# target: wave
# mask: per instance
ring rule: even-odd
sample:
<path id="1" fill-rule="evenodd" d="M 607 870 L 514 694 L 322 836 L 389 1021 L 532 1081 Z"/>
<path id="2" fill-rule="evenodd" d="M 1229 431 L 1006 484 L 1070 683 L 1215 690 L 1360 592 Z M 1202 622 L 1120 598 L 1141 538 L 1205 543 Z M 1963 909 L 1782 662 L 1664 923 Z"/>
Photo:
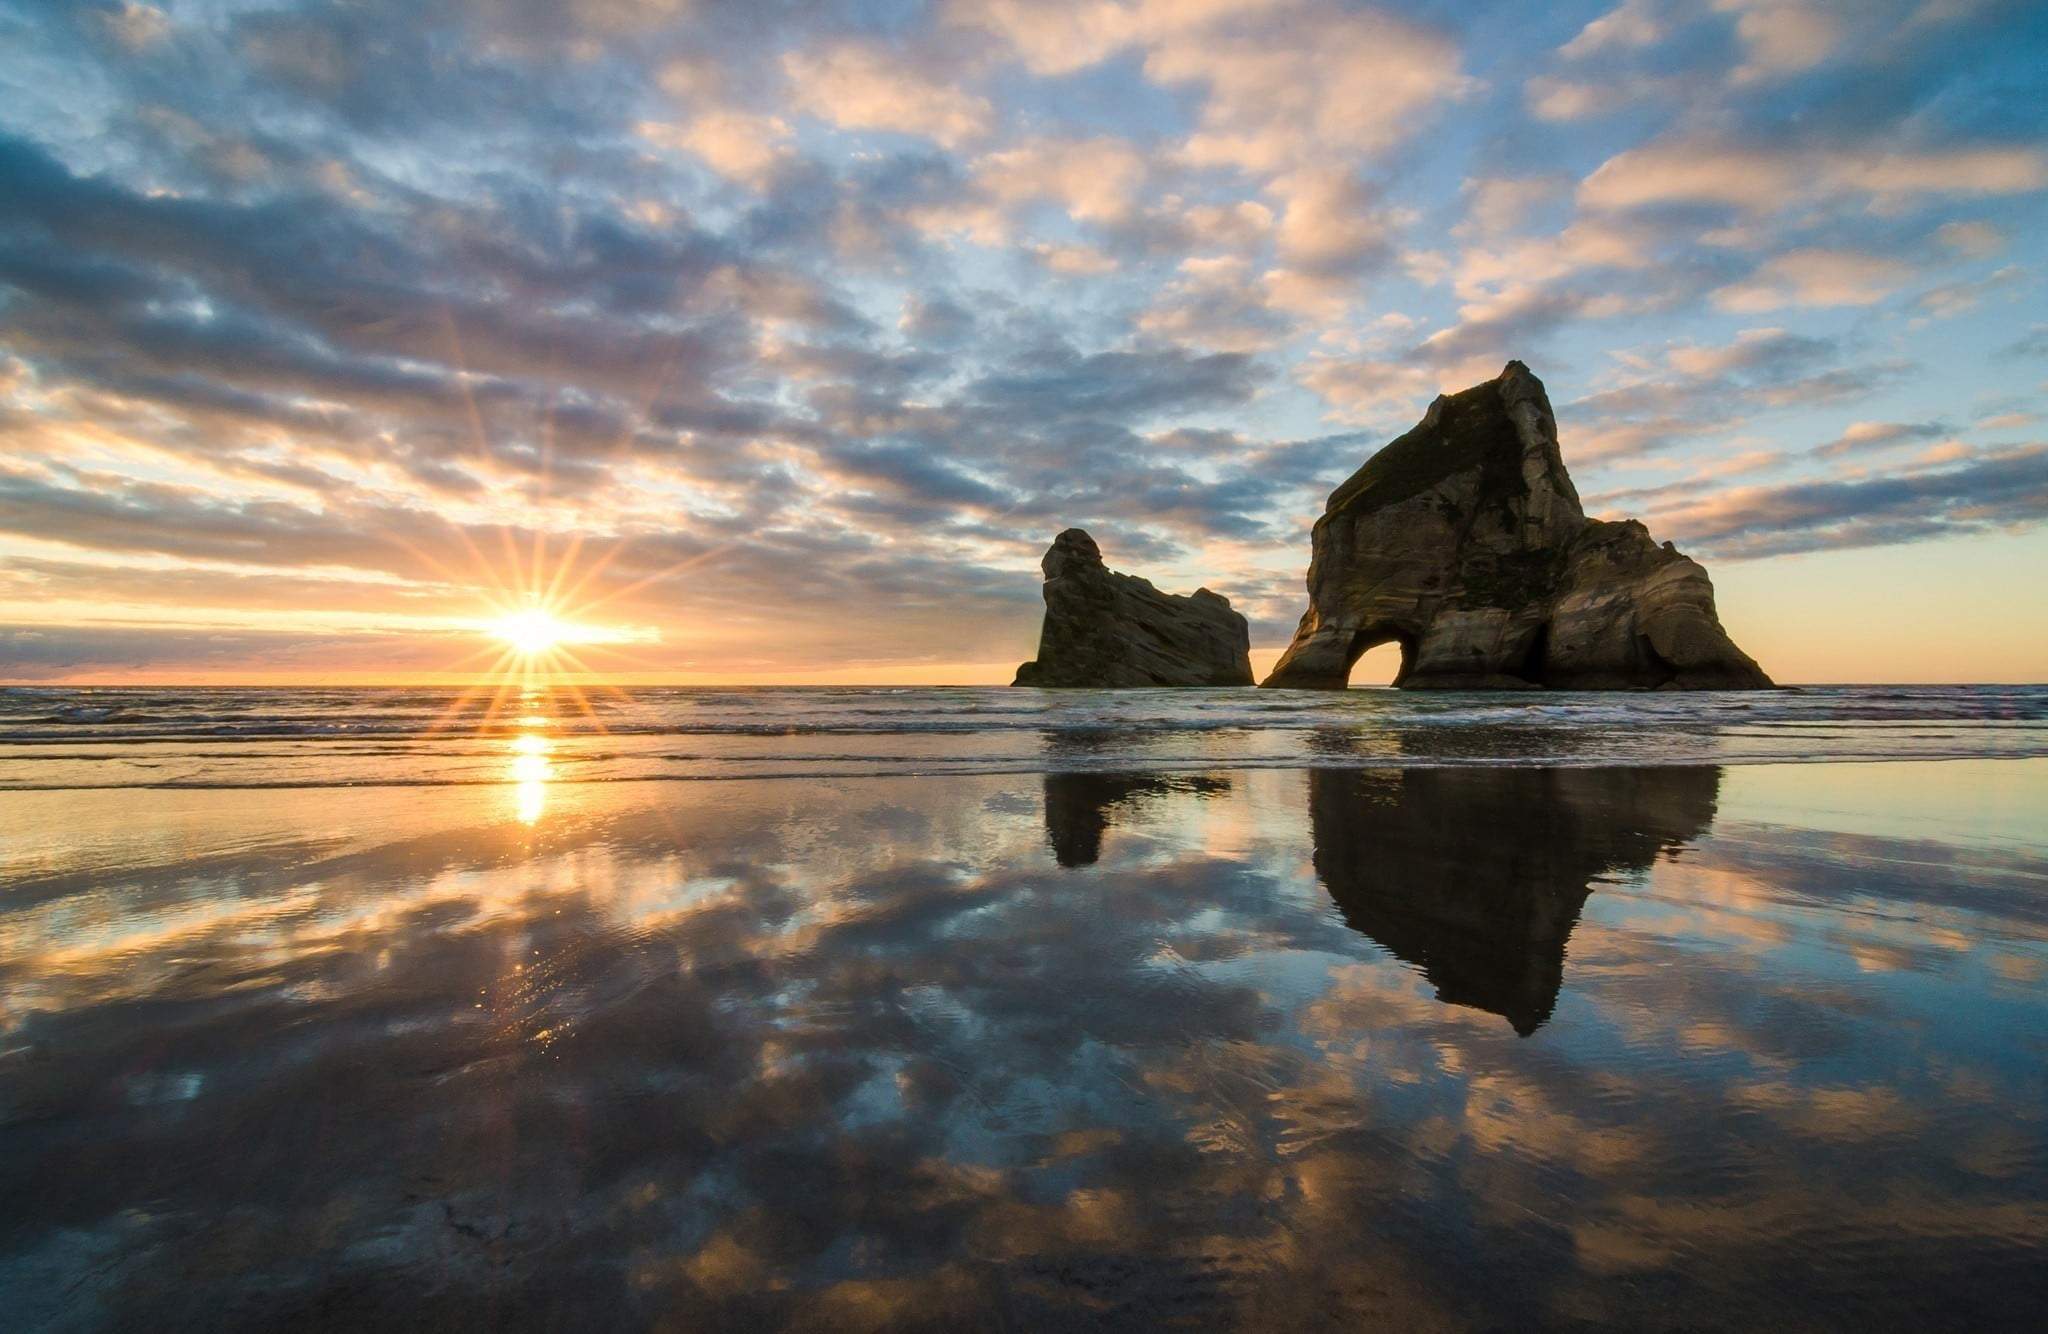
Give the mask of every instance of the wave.
<path id="1" fill-rule="evenodd" d="M 561 773 L 543 781 L 549 789 L 646 783 L 931 778 L 1073 773 L 1187 775 L 1254 770 L 1528 769 L 1653 769 L 1703 766 L 1838 764 L 1874 760 L 1953 761 L 1993 758 L 2048 759 L 2048 750 L 2017 754 L 1990 754 L 1967 747 L 1881 757 L 1849 754 L 1722 754 L 1710 758 L 1627 755 L 1526 758 L 1444 755 L 1424 757 L 1326 757 L 1307 762 L 1298 757 L 1219 761 L 1126 758 L 1088 767 L 1026 761 L 980 764 L 957 760 L 941 763 L 921 761 L 879 765 L 863 757 L 851 757 L 837 765 L 817 760 L 781 768 L 750 769 L 744 772 L 702 770 L 593 776 Z M 0 793 L 118 790 L 200 791 L 362 789 L 502 788 L 512 784 L 506 777 L 406 777 L 394 775 L 340 781 L 330 778 L 274 779 L 240 775 L 212 778 L 64 783 L 0 782 Z"/>
<path id="2" fill-rule="evenodd" d="M 1651 764 L 2048 755 L 2048 686 L 1850 686 L 1732 694 L 1414 694 L 1392 691 L 1021 691 L 1004 688 L 647 688 L 607 693 L 600 708 L 567 692 L 535 692 L 507 709 L 457 690 L 213 689 L 182 691 L 22 687 L 0 691 L 0 786 L 236 786 L 500 782 L 503 758 L 524 738 L 545 738 L 554 766 L 577 769 L 576 782 L 706 776 L 758 767 L 795 767 L 814 777 L 847 772 L 986 772 L 991 764 L 1016 769 L 1498 764 Z"/>

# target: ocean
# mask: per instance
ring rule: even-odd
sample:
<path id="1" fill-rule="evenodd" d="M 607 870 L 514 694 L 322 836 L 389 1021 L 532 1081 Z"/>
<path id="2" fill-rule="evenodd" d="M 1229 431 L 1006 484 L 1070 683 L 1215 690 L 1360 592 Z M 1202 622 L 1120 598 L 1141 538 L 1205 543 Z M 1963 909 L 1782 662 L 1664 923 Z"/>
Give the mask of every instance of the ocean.
<path id="1" fill-rule="evenodd" d="M 1864 687 L 1699 695 L 945 689 L 583 689 L 0 689 L 0 1323 L 11 1329 L 1958 1329 L 2030 1326 L 2048 1293 L 2048 687 Z"/>

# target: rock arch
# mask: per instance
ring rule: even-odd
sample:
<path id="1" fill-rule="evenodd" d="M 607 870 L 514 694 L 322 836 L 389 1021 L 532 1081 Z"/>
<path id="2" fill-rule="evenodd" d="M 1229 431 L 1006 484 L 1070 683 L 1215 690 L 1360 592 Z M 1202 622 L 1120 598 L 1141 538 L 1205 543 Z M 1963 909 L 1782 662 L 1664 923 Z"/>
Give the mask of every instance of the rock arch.
<path id="1" fill-rule="evenodd" d="M 1561 457 L 1552 410 L 1542 384 L 1521 362 L 1511 362 L 1496 379 L 1435 401 L 1419 425 L 1379 451 L 1332 494 L 1313 531 L 1309 603 L 1293 641 L 1263 685 L 1342 690 L 1359 655 L 1394 638 L 1408 646 L 1398 684 L 1410 688 L 1492 689 L 1761 688 L 1772 682 L 1721 628 L 1707 571 L 1634 521 L 1608 522 L 1587 519 Z"/>

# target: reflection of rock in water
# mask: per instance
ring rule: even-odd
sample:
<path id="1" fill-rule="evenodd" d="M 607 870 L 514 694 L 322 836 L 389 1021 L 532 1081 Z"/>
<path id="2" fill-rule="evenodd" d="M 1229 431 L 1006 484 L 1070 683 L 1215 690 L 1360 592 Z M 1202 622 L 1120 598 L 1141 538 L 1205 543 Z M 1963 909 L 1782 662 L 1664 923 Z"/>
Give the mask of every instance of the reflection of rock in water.
<path id="1" fill-rule="evenodd" d="M 1111 773 L 1048 773 L 1043 776 L 1046 827 L 1058 864 L 1064 867 L 1092 865 L 1100 856 L 1102 838 L 1107 828 L 1142 796 L 1179 792 L 1208 796 L 1230 791 L 1229 779 L 1208 776 Z"/>
<path id="2" fill-rule="evenodd" d="M 1566 943 L 1597 874 L 1646 868 L 1663 848 L 1701 835 L 1713 821 L 1720 770 L 1708 768 L 1316 770 L 1309 775 L 1316 870 L 1351 926 L 1423 971 L 1442 1001 L 1500 1013 L 1525 1037 L 1551 1016 L 1561 984 Z"/>

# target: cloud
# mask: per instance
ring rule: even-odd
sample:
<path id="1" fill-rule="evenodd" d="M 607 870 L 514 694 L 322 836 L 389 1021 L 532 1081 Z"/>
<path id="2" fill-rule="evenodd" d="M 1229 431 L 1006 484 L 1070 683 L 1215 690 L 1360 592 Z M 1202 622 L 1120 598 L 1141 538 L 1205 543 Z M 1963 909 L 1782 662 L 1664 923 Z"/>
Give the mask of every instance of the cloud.
<path id="1" fill-rule="evenodd" d="M 1798 552 L 1896 544 L 1971 533 L 2014 531 L 2035 527 L 2048 518 L 2048 447 L 2038 445 L 1982 457 L 1961 466 L 1842 481 L 1803 481 L 1768 487 L 1736 488 L 1654 513 L 1653 526 L 1702 555 L 1722 559 L 1743 559 Z"/>
<path id="2" fill-rule="evenodd" d="M 1399 142 L 1425 110 L 1465 90 L 1456 44 L 1419 26 L 1369 10 L 1347 11 L 1315 11 L 1303 21 L 1226 34 L 1184 30 L 1159 43 L 1146 57 L 1147 75 L 1166 84 L 1196 83 L 1206 90 L 1199 127 L 1186 146 L 1187 157 L 1199 164 L 1231 164 L 1261 174 L 1314 165 L 1332 153 L 1379 153 Z"/>
<path id="3" fill-rule="evenodd" d="M 898 54 L 877 45 L 847 41 L 816 51 L 793 51 L 782 60 L 794 106 L 840 128 L 881 130 L 927 137 L 950 149 L 986 135 L 993 112 L 987 100 L 946 79 L 932 77 Z"/>
<path id="4" fill-rule="evenodd" d="M 1181 278 L 1163 288 L 1157 304 L 1138 318 L 1139 327 L 1147 332 L 1211 350 L 1226 352 L 1255 352 L 1267 349 L 1289 337 L 1293 321 L 1267 299 L 1267 292 L 1244 260 L 1230 256 L 1187 259 L 1181 266 Z"/>
<path id="5" fill-rule="evenodd" d="M 1908 423 L 1854 422 L 1836 439 L 1812 450 L 1819 457 L 1834 458 L 1852 454 L 1878 451 L 1943 436 L 1949 433 L 1950 428 L 1939 422 Z"/>
<path id="6" fill-rule="evenodd" d="M 1674 344 L 1653 355 L 1630 355 L 1630 373 L 1623 381 L 1568 403 L 1559 411 L 1560 429 L 1568 460 L 1590 462 L 1636 460 L 1663 453 L 1678 444 L 1751 428 L 1756 417 L 1791 410 L 1804 410 L 1855 399 L 1897 382 L 1911 367 L 1895 362 L 1855 362 L 1842 342 L 1797 334 L 1780 327 L 1744 330 L 1726 344 Z"/>
<path id="7" fill-rule="evenodd" d="M 1703 346 L 1685 345 L 1670 348 L 1665 357 L 1668 366 L 1686 376 L 1707 379 L 1725 377 L 1732 373 L 1768 369 L 1796 373 L 1834 355 L 1836 349 L 1828 342 L 1798 335 L 1781 328 L 1753 328 L 1740 331 L 1728 344 Z"/>
<path id="8" fill-rule="evenodd" d="M 1140 190 L 1149 168 L 1146 156 L 1128 141 L 1106 137 L 1085 140 L 1036 139 L 977 159 L 973 168 L 976 180 L 991 196 L 1013 207 L 1041 200 L 1054 202 L 1076 221 L 1109 225 L 1129 219 L 1138 207 Z"/>
<path id="9" fill-rule="evenodd" d="M 1609 111 L 1634 99 L 1630 90 L 1620 83 L 1596 83 L 1545 76 L 1539 76 L 1530 80 L 1525 89 L 1530 109 L 1538 118 L 1547 121 L 1570 121 L 1584 119 Z"/>
<path id="10" fill-rule="evenodd" d="M 1098 276 L 1116 271 L 1118 263 L 1115 258 L 1096 247 L 1081 243 L 1054 244 L 1041 242 L 1034 246 L 1033 251 L 1051 272 L 1065 276 Z"/>
<path id="11" fill-rule="evenodd" d="M 1031 72 L 1042 75 L 1065 75 L 1095 64 L 1129 47 L 1156 45 L 1176 35 L 1245 19 L 1254 20 L 1303 8 L 1299 0 L 1049 0 L 955 0 L 950 13 L 955 23 L 987 29 L 1002 36 Z"/>
<path id="12" fill-rule="evenodd" d="M 2031 326 L 2028 333 L 2001 348 L 1998 355 L 2003 358 L 2027 358 L 2048 356 L 2048 325 L 2038 324 Z"/>
<path id="13" fill-rule="evenodd" d="M 1468 90 L 1455 41 L 1420 25 L 1373 9 L 1351 9 L 1321 0 L 1136 0 L 1079 0 L 1041 5 L 1015 0 L 986 0 L 954 6 L 955 19 L 1001 35 L 1028 68 L 1042 76 L 1072 73 L 1132 47 L 1142 52 L 1145 77 L 1158 84 L 1195 90 L 1201 99 L 1197 125 L 1180 150 L 1194 165 L 1235 167 L 1261 177 L 1324 164 L 1334 157 L 1380 154 L 1403 140 L 1429 109 Z"/>
<path id="14" fill-rule="evenodd" d="M 1176 209 L 1178 219 L 1184 226 L 1191 245 L 1196 250 L 1222 249 L 1238 253 L 1256 251 L 1271 237 L 1274 224 L 1273 209 L 1256 200 L 1243 199 L 1223 204 L 1199 204 Z"/>
<path id="15" fill-rule="evenodd" d="M 132 3 L 123 3 L 117 7 L 97 11 L 93 16 L 108 36 L 130 53 L 139 53 L 167 39 L 173 30 L 173 22 L 164 11 L 147 5 Z"/>
<path id="16" fill-rule="evenodd" d="M 1508 360 L 1529 358 L 1531 346 L 1548 333 L 1579 319 L 1597 319 L 1621 313 L 1635 303 L 1629 297 L 1531 281 L 1507 283 L 1497 290 L 1477 289 L 1457 311 L 1458 319 L 1408 345 L 1364 355 L 1324 351 L 1309 354 L 1296 373 L 1299 380 L 1329 403 L 1335 420 L 1378 423 L 1390 409 L 1412 417 L 1430 397 L 1494 377 Z"/>
<path id="17" fill-rule="evenodd" d="M 1625 0 L 1621 5 L 1586 24 L 1571 41 L 1560 47 L 1558 53 L 1567 59 L 1576 60 L 1620 50 L 1638 50 L 1655 44 L 1666 36 L 1667 25 L 1648 0 Z"/>
<path id="18" fill-rule="evenodd" d="M 640 134 L 657 145 L 691 152 L 724 177 L 756 187 L 763 185 L 775 169 L 789 158 L 790 127 L 779 117 L 728 110 L 712 110 L 685 124 L 640 122 Z"/>
<path id="19" fill-rule="evenodd" d="M 292 632 L 207 629 L 198 633 L 189 625 L 74 625 L 58 628 L 0 626 L 0 658 L 10 679 L 28 681 L 59 680 L 82 673 L 127 672 L 201 672 L 257 674 L 276 671 L 317 671 L 337 661 L 385 661 L 395 670 L 431 671 L 444 666 L 451 655 L 448 644 L 424 640 L 415 632 L 409 635 L 336 633 L 330 630 Z"/>
<path id="20" fill-rule="evenodd" d="M 1372 190 L 1352 173 L 1339 167 L 1297 170 L 1273 182 L 1270 193 L 1285 206 L 1276 234 L 1278 260 L 1296 271 L 1322 276 L 1351 275 L 1388 263 L 1396 252 L 1389 235 L 1395 230 Z"/>
<path id="21" fill-rule="evenodd" d="M 1476 301 L 1494 298 L 1503 290 L 1528 290 L 1562 281 L 1588 270 L 1613 269 L 1640 271 L 1652 268 L 1663 236 L 1657 229 L 1627 218 L 1581 217 L 1555 234 L 1470 246 L 1460 256 L 1456 275 L 1459 296 Z"/>
<path id="22" fill-rule="evenodd" d="M 947 344 L 956 343 L 972 333 L 975 323 L 974 313 L 955 300 L 942 296 L 924 297 L 906 297 L 898 327 L 909 337 L 923 343 Z"/>
<path id="23" fill-rule="evenodd" d="M 1492 243 L 1511 237 L 1522 229 L 1530 214 L 1555 201 L 1569 190 L 1571 181 L 1560 173 L 1536 176 L 1467 179 L 1464 188 L 1466 203 L 1465 219 L 1456 230 L 1461 237 L 1479 242 Z"/>
<path id="24" fill-rule="evenodd" d="M 1981 220 L 1947 222 L 1938 228 L 1935 234 L 1936 241 L 1970 259 L 1981 259 L 1997 253 L 2007 245 L 2008 237 L 2002 229 Z"/>
<path id="25" fill-rule="evenodd" d="M 1866 153 L 1739 144 L 1684 136 L 1665 138 L 1616 154 L 1601 164 L 1579 188 L 1579 202 L 1595 209 L 1628 209 L 1670 203 L 1718 204 L 1758 212 L 1778 211 L 1806 201 L 1861 197 L 1874 207 L 1893 207 L 1921 197 L 1961 198 L 2029 193 L 2048 188 L 2048 155 L 2032 147 L 1969 146 L 1940 151 Z"/>
<path id="26" fill-rule="evenodd" d="M 1998 292 L 2011 292 L 2023 286 L 2032 274 L 2022 266 L 2008 265 L 1978 280 L 1943 285 L 1924 292 L 1913 301 L 1916 307 L 1937 318 L 1946 318 L 1974 309 L 1985 297 Z"/>
<path id="27" fill-rule="evenodd" d="M 1737 14 L 1736 30 L 1745 48 L 1745 62 L 1730 74 L 1735 85 L 1753 84 L 1808 69 L 1827 59 L 1839 46 L 1845 30 L 1840 19 L 1822 7 L 1797 0 L 1716 0 L 1716 9 Z"/>
<path id="28" fill-rule="evenodd" d="M 1067 346 L 1032 348 L 1002 370 L 973 382 L 967 391 L 979 406 L 999 412 L 1029 411 L 1039 418 L 1083 417 L 1114 420 L 1150 418 L 1164 412 L 1186 413 L 1243 402 L 1255 391 L 1257 365 L 1243 353 L 1192 354 L 1176 348 L 1083 354 Z"/>
<path id="29" fill-rule="evenodd" d="M 1788 306 L 1861 306 L 1875 303 L 1911 277 L 1911 268 L 1898 261 L 1880 256 L 1835 250 L 1797 249 L 1770 258 L 1742 282 L 1717 289 L 1710 298 L 1718 309 L 1741 313 L 1772 311 Z"/>

